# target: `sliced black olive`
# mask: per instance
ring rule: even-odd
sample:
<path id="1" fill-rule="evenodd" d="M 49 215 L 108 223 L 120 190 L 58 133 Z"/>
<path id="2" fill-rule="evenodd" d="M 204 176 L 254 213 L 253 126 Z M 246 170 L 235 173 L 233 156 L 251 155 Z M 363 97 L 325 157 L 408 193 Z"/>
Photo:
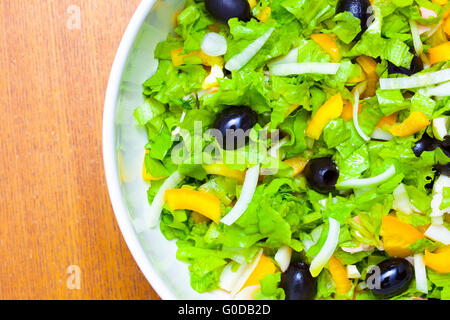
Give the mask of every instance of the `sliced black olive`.
<path id="1" fill-rule="evenodd" d="M 305 263 L 301 262 L 292 262 L 287 270 L 282 274 L 281 279 L 281 286 L 284 290 L 286 295 L 286 300 L 313 300 L 317 293 L 317 280 L 311 274 L 309 270 L 309 266 Z"/>
<path id="2" fill-rule="evenodd" d="M 406 259 L 400 258 L 391 258 L 380 263 L 368 271 L 366 278 L 366 283 L 369 289 L 371 289 L 375 296 L 382 298 L 389 298 L 398 295 L 407 290 L 413 278 L 414 272 L 413 266 Z"/>
<path id="3" fill-rule="evenodd" d="M 229 19 L 237 17 L 240 21 L 249 21 L 251 17 L 250 5 L 247 0 L 206 0 L 205 3 L 206 8 L 211 15 L 218 20 L 226 24 Z"/>
<path id="4" fill-rule="evenodd" d="M 410 68 L 399 67 L 388 61 L 388 73 L 391 74 L 402 74 L 407 75 L 409 76 L 414 74 L 423 70 L 423 63 L 421 59 L 416 55 L 414 55 L 414 56 L 411 63 Z"/>
<path id="5" fill-rule="evenodd" d="M 360 19 L 361 25 L 361 33 L 368 29 L 368 19 L 370 15 L 369 8 L 371 4 L 369 0 L 339 0 L 337 7 L 336 13 L 340 13 L 346 11 L 352 13 L 356 18 Z"/>
<path id="6" fill-rule="evenodd" d="M 420 157 L 423 152 L 426 151 L 432 151 L 436 149 L 439 145 L 439 143 L 436 139 L 432 138 L 426 133 L 424 133 L 421 139 L 416 142 L 413 148 L 413 151 L 416 156 L 416 157 Z"/>
<path id="7" fill-rule="evenodd" d="M 257 114 L 250 108 L 243 106 L 233 106 L 224 110 L 219 114 L 213 128 L 220 130 L 221 136 L 216 138 L 222 148 L 228 150 L 234 150 L 243 147 L 248 140 L 248 130 L 253 128 L 257 122 Z"/>
<path id="8" fill-rule="evenodd" d="M 319 192 L 323 193 L 327 193 L 333 191 L 335 187 L 337 181 L 339 177 L 339 172 L 337 167 L 332 159 L 324 157 L 310 160 L 307 164 L 304 171 L 305 176 L 308 182 L 313 189 Z"/>

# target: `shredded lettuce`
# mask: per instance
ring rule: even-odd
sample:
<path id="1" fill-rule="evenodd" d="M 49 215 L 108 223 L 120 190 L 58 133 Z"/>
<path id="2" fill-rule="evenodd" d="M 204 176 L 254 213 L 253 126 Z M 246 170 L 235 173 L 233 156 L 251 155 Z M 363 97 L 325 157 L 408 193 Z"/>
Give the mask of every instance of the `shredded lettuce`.
<path id="1" fill-rule="evenodd" d="M 133 112 L 137 125 L 149 135 L 143 164 L 146 172 L 162 180 L 150 181 L 147 193 L 149 203 L 157 200 L 161 234 L 177 243 L 177 259 L 187 263 L 192 288 L 201 293 L 217 289 L 224 266 L 231 264 L 238 266 L 250 263 L 261 250 L 271 259 L 282 245 L 293 249 L 293 257 L 314 265 L 313 272 L 317 279 L 317 299 L 333 299 L 337 297 L 336 284 L 327 268 L 327 258 L 332 255 L 346 265 L 356 265 L 361 274 L 361 279 L 355 279 L 349 294 L 357 299 L 377 299 L 370 290 L 360 288 L 370 267 L 390 257 L 382 249 L 381 227 L 384 215 L 392 214 L 409 225 L 422 228 L 431 224 L 431 205 L 433 184 L 450 160 L 445 145 L 448 139 L 439 138 L 440 147 L 416 156 L 412 149 L 425 133 L 434 138 L 431 126 L 404 137 L 393 137 L 388 141 L 378 141 L 373 133 L 383 118 L 397 113 L 397 123 L 401 123 L 414 111 L 420 111 L 430 120 L 450 115 L 450 99 L 443 87 L 429 87 L 447 81 L 449 62 L 439 62 L 412 76 L 389 73 L 388 63 L 409 69 L 414 53 L 414 46 L 424 51 L 444 41 L 442 30 L 430 37 L 425 32 L 418 40 L 417 23 L 435 29 L 450 5 L 442 6 L 428 0 L 374 0 L 367 30 L 361 30 L 361 21 L 348 12 L 336 13 L 337 0 L 261 0 L 252 10 L 253 18 L 246 22 L 235 18 L 220 24 L 206 10 L 204 0 L 187 0 L 172 32 L 155 47 L 154 56 L 159 62 L 156 71 L 143 85 L 143 101 Z M 220 201 L 221 217 L 225 217 L 244 191 L 240 179 L 207 173 L 204 164 L 239 158 L 244 162 L 227 164 L 226 169 L 244 171 L 259 163 L 263 172 L 278 164 L 276 174 L 260 174 L 254 195 L 246 210 L 232 225 L 217 224 L 189 210 L 171 210 L 163 200 L 165 178 L 178 174 L 176 186 L 208 193 Z M 236 150 L 223 150 L 213 135 L 194 136 L 198 123 L 202 122 L 201 133 L 213 128 L 219 113 L 230 106 L 247 106 L 256 113 L 256 124 L 250 134 L 251 140 L 263 146 L 256 154 L 248 145 Z M 328 194 L 315 191 L 305 175 L 297 172 L 310 160 L 323 157 L 332 158 L 339 172 L 336 190 Z M 408 299 L 420 295 L 427 298 L 450 299 L 450 283 L 447 275 L 437 273 L 427 267 L 428 294 L 419 293 L 414 282 L 401 294 L 390 299 Z M 324 123 L 320 138 L 315 140 L 306 137 L 305 130 L 324 103 L 339 92 L 344 102 L 342 115 Z M 284 300 L 286 295 L 281 285 L 281 274 L 278 270 L 260 280 L 261 288 L 252 296 L 259 300 Z M 201 47 L 205 34 L 215 32 L 226 40 L 227 52 L 214 58 L 206 56 Z M 354 92 L 366 82 L 374 82 L 375 74 L 367 74 L 361 56 L 372 57 L 377 64 L 375 71 L 379 78 L 372 96 L 367 89 L 356 102 Z M 322 33 L 332 36 L 343 59 L 334 62 L 326 46 L 312 40 L 311 35 Z M 442 245 L 424 237 L 410 245 L 409 249 L 418 255 Z M 402 185 L 411 209 L 407 214 L 395 209 L 395 190 Z M 211 62 L 225 74 L 216 83 L 205 86 L 205 80 L 211 73 Z M 444 188 L 440 211 L 450 206 L 450 188 Z M 436 17 L 422 18 L 420 7 L 435 11 Z M 321 66 L 321 73 L 305 73 L 304 66 Z M 283 142 L 274 157 L 271 152 L 276 149 L 275 128 Z M 174 49 L 182 55 L 189 54 L 175 67 Z M 180 148 L 184 159 L 176 163 L 171 154 Z M 360 109 L 348 114 L 349 105 L 355 106 L 359 101 Z M 267 129 L 271 134 L 265 140 L 257 135 Z M 206 146 L 216 147 L 214 155 L 206 153 Z M 267 20 L 262 19 L 260 14 L 270 8 Z M 376 183 L 366 183 L 372 177 L 380 177 Z M 233 67 L 236 57 L 246 56 Z"/>
<path id="2" fill-rule="evenodd" d="M 285 294 L 283 289 L 278 286 L 281 280 L 281 273 L 278 273 L 266 275 L 260 282 L 261 284 L 261 289 L 253 295 L 256 300 L 285 300 Z"/>

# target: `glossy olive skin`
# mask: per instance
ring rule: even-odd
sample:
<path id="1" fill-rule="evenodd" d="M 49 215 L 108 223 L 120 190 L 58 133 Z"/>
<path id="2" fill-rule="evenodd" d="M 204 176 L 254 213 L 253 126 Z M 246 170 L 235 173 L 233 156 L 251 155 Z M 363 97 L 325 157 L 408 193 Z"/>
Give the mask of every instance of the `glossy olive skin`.
<path id="1" fill-rule="evenodd" d="M 399 67 L 388 61 L 388 73 L 391 74 L 402 74 L 407 75 L 409 76 L 414 74 L 423 70 L 423 63 L 421 59 L 416 55 L 415 54 L 413 58 L 409 69 L 403 67 Z"/>
<path id="2" fill-rule="evenodd" d="M 366 284 L 371 289 L 375 296 L 382 298 L 389 298 L 400 294 L 407 290 L 414 276 L 414 267 L 406 259 L 400 258 L 391 258 L 380 263 L 368 271 L 366 278 Z"/>
<path id="3" fill-rule="evenodd" d="M 450 136 L 445 136 L 443 142 L 442 140 L 439 144 L 439 146 L 443 152 L 444 152 L 447 157 L 450 157 Z"/>
<path id="4" fill-rule="evenodd" d="M 450 136 L 445 136 L 443 141 L 440 141 L 436 139 L 431 137 L 426 133 L 424 133 L 421 139 L 416 142 L 413 148 L 413 150 L 414 154 L 418 157 L 420 157 L 423 152 L 426 151 L 432 151 L 439 147 L 443 151 L 446 156 L 450 157 Z"/>
<path id="5" fill-rule="evenodd" d="M 301 262 L 292 262 L 287 270 L 281 276 L 281 286 L 284 290 L 286 295 L 286 300 L 313 300 L 317 293 L 317 280 L 311 274 L 309 270 L 309 266 L 305 263 Z"/>
<path id="6" fill-rule="evenodd" d="M 251 13 L 250 6 L 247 0 L 206 0 L 205 5 L 208 12 L 216 19 L 226 24 L 229 19 L 237 17 L 240 21 L 249 21 L 251 17 Z"/>
<path id="7" fill-rule="evenodd" d="M 368 29 L 368 19 L 370 15 L 369 8 L 371 4 L 369 0 L 339 0 L 337 7 L 336 13 L 340 13 L 346 11 L 352 13 L 355 17 L 360 19 L 361 23 L 361 33 Z"/>
<path id="8" fill-rule="evenodd" d="M 339 171 L 336 165 L 332 159 L 324 157 L 310 160 L 305 167 L 304 174 L 308 182 L 313 189 L 321 193 L 328 193 L 334 190 L 337 181 L 339 177 Z"/>
<path id="9" fill-rule="evenodd" d="M 239 134 L 239 130 L 246 132 L 254 127 L 257 122 L 257 114 L 251 109 L 245 106 L 233 106 L 224 110 L 219 114 L 215 123 L 214 124 L 214 128 L 219 130 L 221 134 L 221 138 L 216 136 L 216 138 L 222 148 L 226 150 L 234 150 L 243 147 L 248 140 L 247 134 L 243 139 L 238 139 L 237 135 Z"/>
<path id="10" fill-rule="evenodd" d="M 426 151 L 432 151 L 436 149 L 439 145 L 439 142 L 435 139 L 431 137 L 426 133 L 424 133 L 421 139 L 416 142 L 413 148 L 413 150 L 414 154 L 418 157 L 420 157 L 423 152 Z"/>
<path id="11" fill-rule="evenodd" d="M 450 177 L 450 163 L 445 163 L 447 164 L 439 164 L 435 166 L 437 173 L 436 175 L 444 175 Z"/>

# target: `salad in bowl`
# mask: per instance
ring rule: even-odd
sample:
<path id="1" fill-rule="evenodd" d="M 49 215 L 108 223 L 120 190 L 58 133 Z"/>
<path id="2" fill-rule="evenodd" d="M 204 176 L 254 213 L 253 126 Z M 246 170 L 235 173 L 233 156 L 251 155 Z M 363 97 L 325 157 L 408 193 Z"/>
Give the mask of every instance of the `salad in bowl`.
<path id="1" fill-rule="evenodd" d="M 146 129 L 149 142 L 141 149 L 145 156 L 141 177 L 150 184 L 147 192 L 150 206 L 141 229 L 158 228 L 167 240 L 176 240 L 176 258 L 188 264 L 191 288 L 200 293 L 221 290 L 236 299 L 304 300 L 309 299 L 450 299 L 450 40 L 450 3 L 446 0 L 188 0 L 173 18 L 175 27 L 156 47 L 154 55 L 158 62 L 157 70 L 143 85 L 144 103 L 133 111 L 138 125 Z"/>

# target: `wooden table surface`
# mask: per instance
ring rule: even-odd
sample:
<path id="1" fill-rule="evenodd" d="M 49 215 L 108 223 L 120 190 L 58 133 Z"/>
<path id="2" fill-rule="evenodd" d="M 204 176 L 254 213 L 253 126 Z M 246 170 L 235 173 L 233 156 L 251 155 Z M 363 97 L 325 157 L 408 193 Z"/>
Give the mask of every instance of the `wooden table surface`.
<path id="1" fill-rule="evenodd" d="M 109 201 L 103 169 L 101 132 L 104 95 L 111 66 L 122 35 L 140 0 L 0 0 L 0 7 L 0 269 L 0 299 L 159 299 L 146 281 L 133 259 L 120 233 Z"/>

